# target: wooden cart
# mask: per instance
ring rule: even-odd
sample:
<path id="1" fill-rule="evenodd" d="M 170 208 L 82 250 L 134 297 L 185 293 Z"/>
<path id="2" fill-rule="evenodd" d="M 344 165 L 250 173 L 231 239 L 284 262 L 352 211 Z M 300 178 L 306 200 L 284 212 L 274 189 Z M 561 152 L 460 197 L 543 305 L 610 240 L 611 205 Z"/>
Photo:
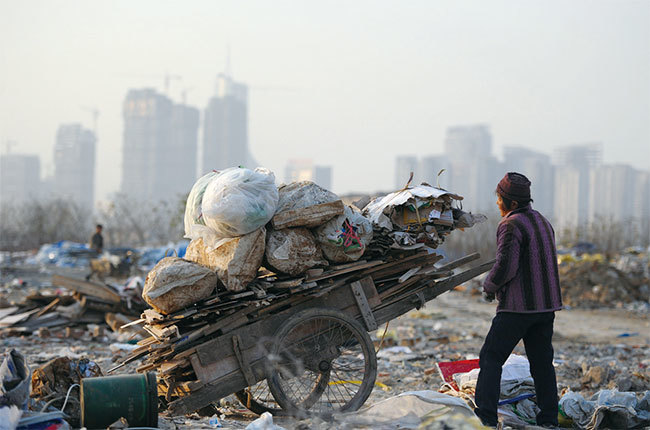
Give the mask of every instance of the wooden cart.
<path id="1" fill-rule="evenodd" d="M 370 262 L 352 265 L 345 277 L 345 267 L 308 279 L 302 292 L 298 287 L 288 298 L 260 306 L 249 306 L 224 318 L 211 338 L 182 351 L 157 367 L 161 381 L 160 394 L 167 395 L 169 414 L 178 415 L 198 410 L 234 392 L 245 406 L 257 413 L 267 412 L 298 414 L 315 413 L 326 415 L 336 412 L 357 410 L 366 401 L 374 386 L 377 373 L 375 347 L 368 333 L 384 323 L 423 306 L 426 302 L 490 269 L 494 260 L 457 273 L 452 271 L 479 258 L 479 254 L 473 254 L 439 267 L 433 266 L 441 257 L 435 255 L 418 254 L 388 262 Z M 194 373 L 190 381 L 165 380 L 166 376 L 178 371 L 180 359 L 192 366 L 183 374 Z M 138 370 L 149 370 L 155 366 L 145 365 Z"/>

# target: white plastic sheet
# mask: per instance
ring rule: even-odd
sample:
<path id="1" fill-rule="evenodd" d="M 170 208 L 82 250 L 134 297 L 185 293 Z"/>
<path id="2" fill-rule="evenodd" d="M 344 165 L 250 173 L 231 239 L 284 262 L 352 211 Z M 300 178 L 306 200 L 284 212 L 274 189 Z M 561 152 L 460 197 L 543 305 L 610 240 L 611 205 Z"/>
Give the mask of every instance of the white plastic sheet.
<path id="1" fill-rule="evenodd" d="M 209 228 L 205 224 L 202 213 L 202 201 L 207 187 L 211 180 L 218 176 L 219 172 L 210 172 L 197 180 L 193 186 L 187 198 L 184 220 L 185 238 L 193 239 L 198 238 L 209 232 Z"/>
<path id="2" fill-rule="evenodd" d="M 418 428 L 425 418 L 434 416 L 439 419 L 459 414 L 474 420 L 480 427 L 480 423 L 466 402 L 460 398 L 430 390 L 406 392 L 379 402 L 357 412 L 337 415 L 335 421 L 340 427 L 351 428 L 366 426 L 371 428 L 388 429 Z"/>

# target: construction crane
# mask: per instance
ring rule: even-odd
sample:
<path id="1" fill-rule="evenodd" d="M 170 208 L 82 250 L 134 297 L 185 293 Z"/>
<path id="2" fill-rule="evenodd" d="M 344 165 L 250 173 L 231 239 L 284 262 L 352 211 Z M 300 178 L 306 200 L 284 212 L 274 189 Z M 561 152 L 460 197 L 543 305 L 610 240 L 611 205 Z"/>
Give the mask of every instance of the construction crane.
<path id="1" fill-rule="evenodd" d="M 184 88 L 182 91 L 181 96 L 182 104 L 185 105 L 187 101 L 187 93 L 194 89 L 191 87 L 189 88 Z"/>
<path id="2" fill-rule="evenodd" d="M 95 134 L 96 139 L 98 136 L 98 118 L 100 114 L 100 111 L 95 107 L 87 107 L 83 106 L 80 108 L 87 112 L 91 113 L 93 120 L 93 131 Z"/>
<path id="3" fill-rule="evenodd" d="M 166 72 L 164 76 L 164 82 L 165 94 L 169 96 L 169 88 L 172 80 L 177 80 L 181 81 L 182 77 L 179 75 L 169 74 L 171 73 Z"/>
<path id="4" fill-rule="evenodd" d="M 8 139 L 6 139 L 3 143 L 4 148 L 5 150 L 5 154 L 9 154 L 11 150 L 11 147 L 19 145 L 18 144 L 16 141 Z"/>

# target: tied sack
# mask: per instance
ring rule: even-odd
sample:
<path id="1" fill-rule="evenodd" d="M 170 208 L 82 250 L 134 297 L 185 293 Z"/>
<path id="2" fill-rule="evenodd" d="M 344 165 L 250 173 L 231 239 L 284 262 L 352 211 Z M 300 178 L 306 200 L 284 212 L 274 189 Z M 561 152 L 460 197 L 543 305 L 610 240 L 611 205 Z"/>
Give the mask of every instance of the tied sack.
<path id="1" fill-rule="evenodd" d="M 345 206 L 344 213 L 336 217 L 314 230 L 316 239 L 320 246 L 325 256 L 329 261 L 340 263 L 357 261 L 364 253 L 373 236 L 373 228 L 371 222 L 366 218 L 357 210 L 349 206 Z"/>
<path id="2" fill-rule="evenodd" d="M 343 213 L 344 209 L 344 204 L 337 195 L 325 189 L 310 181 L 300 181 L 281 186 L 279 189 L 279 199 L 277 211 L 272 219 L 272 225 L 277 230 L 290 227 L 316 227 L 324 223 L 334 217 Z"/>
<path id="3" fill-rule="evenodd" d="M 153 269 L 147 275 L 143 292 L 143 299 L 153 308 L 160 313 L 169 314 L 198 302 L 210 296 L 217 286 L 217 275 L 211 270 L 193 262 L 176 257 L 167 257 L 159 261 Z"/>
<path id="4" fill-rule="evenodd" d="M 323 266 L 328 265 L 327 261 L 323 259 L 322 252 L 313 235 L 307 228 L 287 228 L 280 230 L 272 230 L 268 233 L 265 256 L 267 265 L 275 271 L 293 276 L 297 276 L 302 274 L 312 267 L 320 265 Z"/>
<path id="5" fill-rule="evenodd" d="M 216 271 L 221 281 L 227 290 L 235 292 L 244 290 L 251 281 L 256 278 L 258 270 L 261 266 L 264 255 L 266 232 L 265 228 L 261 228 L 250 233 L 224 242 L 215 249 L 211 249 L 204 243 L 203 239 L 195 239 L 189 244 L 184 258 Z"/>

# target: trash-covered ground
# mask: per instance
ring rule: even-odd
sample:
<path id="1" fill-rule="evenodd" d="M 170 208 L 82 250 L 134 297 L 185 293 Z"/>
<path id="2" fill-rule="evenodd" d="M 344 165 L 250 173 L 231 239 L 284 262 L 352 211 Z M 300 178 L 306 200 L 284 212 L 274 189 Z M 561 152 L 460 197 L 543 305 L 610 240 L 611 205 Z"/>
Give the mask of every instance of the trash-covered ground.
<path id="1" fill-rule="evenodd" d="M 601 254 L 584 254 L 578 257 L 571 255 L 560 255 L 559 260 L 559 272 L 563 303 L 568 308 L 591 308 L 595 309 L 606 308 L 616 308 L 638 313 L 647 316 L 650 312 L 650 252 L 628 251 L 615 256 L 608 260 Z M 485 275 L 478 277 L 467 283 L 462 289 L 472 295 L 480 295 L 481 284 Z"/>
<path id="2" fill-rule="evenodd" d="M 265 169 L 233 168 L 205 175 L 196 182 L 189 195 L 185 213 L 185 234 L 192 242 L 168 245 L 173 250 L 115 248 L 99 256 L 82 244 L 67 242 L 43 245 L 37 254 L 3 254 L 0 263 L 0 338 L 5 356 L 0 368 L 2 396 L 13 409 L 0 406 L 0 414 L 15 414 L 29 404 L 30 416 L 22 418 L 23 425 L 45 417 L 36 411 L 75 411 L 68 424 L 104 428 L 119 416 L 127 417 L 131 425 L 150 427 L 158 421 L 155 406 L 160 405 L 161 428 L 274 428 L 267 413 L 256 419 L 230 392 L 260 413 L 267 407 L 298 411 L 317 410 L 334 417 L 329 421 L 275 417 L 277 425 L 292 428 L 437 428 L 436 418 L 457 419 L 457 426 L 471 427 L 478 422 L 466 400 L 471 404 L 478 368 L 477 356 L 496 306 L 480 301 L 480 279 L 469 280 L 489 270 L 493 263 L 471 264 L 481 257 L 475 252 L 446 262 L 437 249 L 454 230 L 471 227 L 487 218 L 460 210 L 461 196 L 423 183 L 380 196 L 361 207 L 346 206 L 335 194 L 307 181 L 276 187 L 273 173 Z M 589 420 L 604 420 L 604 427 L 650 423 L 648 335 L 648 253 L 632 251 L 610 260 L 594 254 L 561 255 L 560 277 L 567 310 L 557 315 L 556 363 L 565 416 L 584 427 L 597 428 Z M 504 367 L 500 413 L 508 425 L 524 426 L 535 419 L 534 387 L 524 349 L 519 345 Z M 258 380 L 268 374 L 273 398 L 259 390 Z M 24 362 L 34 370 L 28 402 Z M 605 417 L 613 402 L 624 417 Z M 374 384 L 374 348 L 377 352 L 377 378 Z M 346 414 L 365 403 L 368 409 Z M 58 415 L 55 428 L 66 429 Z M 113 373 L 117 378 L 90 378 Z M 110 428 L 125 428 L 124 421 Z"/>
<path id="3" fill-rule="evenodd" d="M 417 390 L 437 390 L 443 385 L 435 362 L 476 358 L 494 313 L 495 305 L 482 302 L 478 296 L 473 296 L 461 291 L 451 291 L 428 303 L 425 307 L 390 322 L 378 358 L 378 373 L 377 384 L 365 406 L 372 405 L 402 392 Z M 573 391 L 581 393 L 585 398 L 603 389 L 617 388 L 621 391 L 643 392 L 650 389 L 650 320 L 647 313 L 631 313 L 624 308 L 600 308 L 587 309 L 572 308 L 557 313 L 554 342 L 557 377 L 560 392 Z M 16 336 L 0 338 L 2 349 L 14 348 L 23 353 L 32 370 L 57 357 L 86 358 L 95 363 L 105 372 L 133 348 L 128 334 L 117 334 L 107 329 L 100 333 L 79 329 L 68 334 L 64 331 L 47 335 Z M 216 410 L 203 412 L 209 415 L 204 417 L 194 414 L 188 416 L 160 419 L 159 426 L 163 428 L 215 428 L 218 421 L 223 428 L 243 428 L 257 417 L 244 409 L 232 395 L 220 401 Z M 274 422 L 287 428 L 328 428 L 327 423 L 311 420 L 298 421 L 277 416 Z M 139 363 L 135 361 L 120 369 L 120 374 L 134 373 Z M 372 334 L 377 346 L 382 338 L 384 326 Z M 525 352 L 521 343 L 514 352 L 524 356 Z M 20 295 L 19 287 L 12 287 L 13 298 Z"/>

